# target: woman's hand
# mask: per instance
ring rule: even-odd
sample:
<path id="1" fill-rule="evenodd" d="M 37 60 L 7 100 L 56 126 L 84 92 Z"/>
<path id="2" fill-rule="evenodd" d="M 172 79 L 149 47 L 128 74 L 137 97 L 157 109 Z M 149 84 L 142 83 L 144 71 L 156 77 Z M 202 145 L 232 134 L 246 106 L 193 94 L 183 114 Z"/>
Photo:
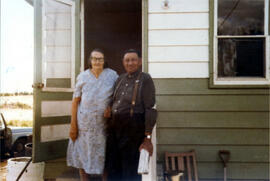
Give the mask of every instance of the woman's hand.
<path id="1" fill-rule="evenodd" d="M 77 139 L 78 135 L 77 117 L 78 106 L 81 100 L 81 97 L 76 97 L 78 98 L 74 98 L 72 102 L 72 110 L 71 123 L 69 135 L 73 142 Z"/>
<path id="2" fill-rule="evenodd" d="M 72 124 L 72 123 L 76 123 L 78 121 L 71 121 L 71 126 L 70 129 L 69 135 L 73 142 L 77 139 L 78 135 L 78 133 L 77 124 Z"/>
<path id="3" fill-rule="evenodd" d="M 110 118 L 111 116 L 111 107 L 109 106 L 105 109 L 104 114 L 105 119 L 106 118 Z"/>

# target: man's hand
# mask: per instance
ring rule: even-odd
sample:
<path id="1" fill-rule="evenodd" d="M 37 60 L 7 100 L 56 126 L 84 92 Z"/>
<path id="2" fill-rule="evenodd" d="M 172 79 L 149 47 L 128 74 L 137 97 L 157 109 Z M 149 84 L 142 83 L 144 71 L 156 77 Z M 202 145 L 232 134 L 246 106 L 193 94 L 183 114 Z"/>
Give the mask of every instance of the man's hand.
<path id="1" fill-rule="evenodd" d="M 153 152 L 153 145 L 151 141 L 151 139 L 145 138 L 144 139 L 144 140 L 142 144 L 140 145 L 139 149 L 141 152 L 141 149 L 144 149 L 148 151 L 150 156 L 152 156 Z"/>
<path id="2" fill-rule="evenodd" d="M 111 116 L 111 107 L 109 106 L 105 109 L 104 114 L 105 119 L 106 118 L 110 118 Z"/>
<path id="3" fill-rule="evenodd" d="M 73 142 L 77 139 L 78 135 L 78 132 L 77 125 L 71 124 L 69 135 Z"/>

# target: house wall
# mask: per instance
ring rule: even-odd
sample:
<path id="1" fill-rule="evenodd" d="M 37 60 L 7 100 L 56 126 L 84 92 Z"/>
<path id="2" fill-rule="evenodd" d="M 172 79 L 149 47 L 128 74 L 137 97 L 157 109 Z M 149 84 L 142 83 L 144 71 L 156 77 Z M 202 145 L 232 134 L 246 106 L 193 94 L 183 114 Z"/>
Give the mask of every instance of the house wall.
<path id="1" fill-rule="evenodd" d="M 211 53 L 209 42 L 209 0 L 169 0 L 169 9 L 162 9 L 162 1 L 148 0 L 148 70 L 154 79 L 157 93 L 157 102 L 159 114 L 157 122 L 157 150 L 158 176 L 162 172 L 159 168 L 164 165 L 164 151 L 181 152 L 195 149 L 197 156 L 198 171 L 200 180 L 223 180 L 223 165 L 218 156 L 218 150 L 230 150 L 231 156 L 227 170 L 228 178 L 232 180 L 269 180 L 269 89 L 249 89 L 223 88 L 215 89 L 209 88 L 209 50 Z"/>
<path id="2" fill-rule="evenodd" d="M 208 78 L 208 24 L 208 0 L 191 0 L 187 1 L 183 0 L 173 0 L 169 1 L 169 9 L 162 9 L 162 1 L 149 0 L 148 17 L 148 39 L 149 73 L 155 78 Z"/>

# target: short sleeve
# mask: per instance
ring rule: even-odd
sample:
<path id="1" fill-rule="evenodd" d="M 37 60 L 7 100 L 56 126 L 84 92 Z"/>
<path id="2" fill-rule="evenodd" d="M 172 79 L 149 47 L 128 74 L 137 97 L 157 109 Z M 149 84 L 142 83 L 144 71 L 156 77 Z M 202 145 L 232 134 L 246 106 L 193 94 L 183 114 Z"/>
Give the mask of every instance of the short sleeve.
<path id="1" fill-rule="evenodd" d="M 109 68 L 107 69 L 107 73 L 106 80 L 104 81 L 108 82 L 109 85 L 114 85 L 118 77 L 118 76 L 117 72 Z"/>
<path id="2" fill-rule="evenodd" d="M 115 83 L 119 76 L 118 75 L 115 71 L 113 71 L 112 76 L 113 82 Z"/>
<path id="3" fill-rule="evenodd" d="M 77 76 L 76 81 L 76 83 L 73 95 L 73 99 L 79 97 L 81 97 L 82 93 L 83 79 L 82 73 L 81 73 Z"/>

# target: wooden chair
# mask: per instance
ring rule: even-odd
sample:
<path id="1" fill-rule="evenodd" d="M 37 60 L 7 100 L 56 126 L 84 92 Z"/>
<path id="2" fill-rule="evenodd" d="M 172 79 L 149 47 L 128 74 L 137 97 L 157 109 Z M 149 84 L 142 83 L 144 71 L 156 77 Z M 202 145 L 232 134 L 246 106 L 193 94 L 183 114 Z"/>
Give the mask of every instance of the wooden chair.
<path id="1" fill-rule="evenodd" d="M 198 181 L 197 166 L 196 162 L 196 158 L 195 151 L 193 150 L 189 152 L 177 153 L 173 153 L 165 152 L 165 158 L 166 172 L 168 173 L 177 171 L 179 172 L 183 172 L 185 180 L 192 181 Z M 187 178 L 186 179 L 186 174 L 189 177 Z"/>

